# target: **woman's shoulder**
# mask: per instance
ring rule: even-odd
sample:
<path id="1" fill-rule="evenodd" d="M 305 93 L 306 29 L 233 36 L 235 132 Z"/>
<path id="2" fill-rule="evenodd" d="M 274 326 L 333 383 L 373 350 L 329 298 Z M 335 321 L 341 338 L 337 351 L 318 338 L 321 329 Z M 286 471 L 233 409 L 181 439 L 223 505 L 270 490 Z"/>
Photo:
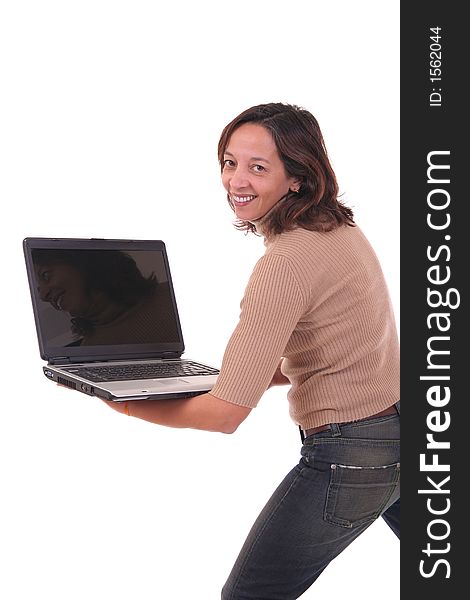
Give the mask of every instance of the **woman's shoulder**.
<path id="1" fill-rule="evenodd" d="M 343 278 L 355 272 L 361 272 L 365 267 L 377 269 L 377 258 L 366 237 L 358 226 L 343 225 L 327 233 L 298 228 L 275 236 L 267 245 L 265 256 L 269 263 L 273 260 L 280 261 L 295 274 L 298 279 L 307 282 L 321 278 L 332 279 Z"/>
<path id="2" fill-rule="evenodd" d="M 320 231 L 313 231 L 298 227 L 298 228 L 280 234 L 275 236 L 266 243 L 267 252 L 271 253 L 282 254 L 286 256 L 298 256 L 308 252 L 340 252 L 356 247 L 360 247 L 368 243 L 362 231 L 358 226 L 341 225 L 331 231 L 324 232 Z"/>

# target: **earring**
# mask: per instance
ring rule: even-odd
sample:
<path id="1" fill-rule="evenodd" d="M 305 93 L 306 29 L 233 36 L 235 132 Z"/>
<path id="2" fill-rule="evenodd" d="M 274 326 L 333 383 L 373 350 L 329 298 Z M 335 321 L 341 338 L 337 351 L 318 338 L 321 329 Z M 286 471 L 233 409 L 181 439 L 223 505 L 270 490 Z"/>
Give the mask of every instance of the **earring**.
<path id="1" fill-rule="evenodd" d="M 298 187 L 296 188 L 291 188 L 291 190 L 292 192 L 297 194 L 299 192 L 299 188 Z"/>

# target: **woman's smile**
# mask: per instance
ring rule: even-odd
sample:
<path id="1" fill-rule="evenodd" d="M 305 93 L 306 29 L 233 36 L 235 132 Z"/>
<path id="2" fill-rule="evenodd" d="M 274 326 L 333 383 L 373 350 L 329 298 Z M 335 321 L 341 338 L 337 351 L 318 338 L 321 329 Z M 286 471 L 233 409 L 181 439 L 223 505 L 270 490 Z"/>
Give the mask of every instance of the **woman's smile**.
<path id="1" fill-rule="evenodd" d="M 231 194 L 230 197 L 232 201 L 233 204 L 236 205 L 244 206 L 248 204 L 258 197 L 255 195 L 241 195 Z"/>

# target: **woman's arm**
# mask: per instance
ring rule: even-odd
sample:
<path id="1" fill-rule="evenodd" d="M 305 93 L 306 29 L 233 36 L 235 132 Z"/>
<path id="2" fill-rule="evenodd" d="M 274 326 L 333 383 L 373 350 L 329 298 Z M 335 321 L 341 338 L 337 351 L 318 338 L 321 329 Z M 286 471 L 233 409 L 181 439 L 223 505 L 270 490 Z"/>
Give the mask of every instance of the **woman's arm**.
<path id="1" fill-rule="evenodd" d="M 233 433 L 249 414 L 251 409 L 222 400 L 209 393 L 199 395 L 187 399 L 152 400 L 120 402 L 105 401 L 110 407 L 119 412 L 157 424 L 177 428 L 190 428 L 223 433 Z"/>

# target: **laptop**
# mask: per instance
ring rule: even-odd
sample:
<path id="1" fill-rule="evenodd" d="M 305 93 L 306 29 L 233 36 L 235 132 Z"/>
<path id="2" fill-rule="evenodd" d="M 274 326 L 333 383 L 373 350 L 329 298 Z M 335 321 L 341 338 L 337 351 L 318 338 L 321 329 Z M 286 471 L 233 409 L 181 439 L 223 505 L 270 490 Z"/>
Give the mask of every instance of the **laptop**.
<path id="1" fill-rule="evenodd" d="M 184 343 L 165 245 L 163 241 L 47 238 L 30 238 L 22 241 L 41 358 L 48 362 L 43 367 L 44 374 L 50 380 L 86 394 L 113 401 L 147 400 L 191 397 L 209 391 L 215 383 L 220 370 L 183 357 Z"/>

